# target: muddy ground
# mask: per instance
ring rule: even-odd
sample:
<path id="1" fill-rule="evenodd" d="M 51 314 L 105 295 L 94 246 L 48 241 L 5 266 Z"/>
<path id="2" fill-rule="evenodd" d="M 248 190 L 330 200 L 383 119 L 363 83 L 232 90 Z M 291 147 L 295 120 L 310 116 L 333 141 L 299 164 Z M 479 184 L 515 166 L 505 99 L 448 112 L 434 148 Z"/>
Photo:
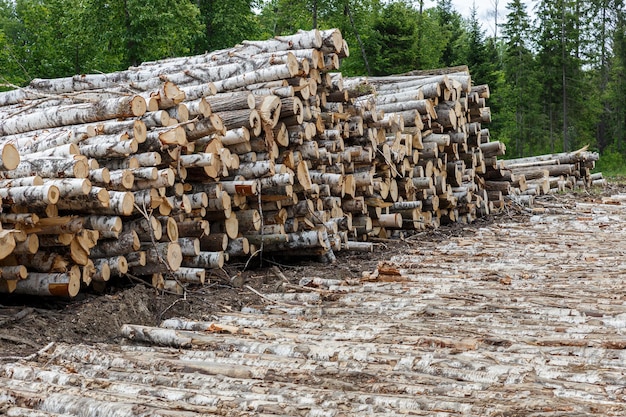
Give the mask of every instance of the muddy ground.
<path id="1" fill-rule="evenodd" d="M 264 304 L 262 294 L 274 292 L 284 280 L 275 272 L 277 267 L 291 283 L 298 284 L 301 279 L 315 277 L 346 279 L 360 279 L 364 271 L 374 271 L 378 262 L 414 249 L 424 241 L 444 241 L 453 236 L 461 236 L 483 226 L 487 223 L 513 220 L 520 222 L 526 222 L 530 214 L 515 207 L 510 207 L 500 213 L 483 218 L 470 225 L 460 224 L 448 225 L 412 235 L 408 234 L 402 239 L 377 244 L 374 253 L 344 252 L 337 253 L 337 262 L 331 265 L 312 261 L 299 262 L 265 257 L 262 265 L 229 264 L 221 270 L 214 271 L 206 280 L 210 282 L 202 287 L 191 287 L 183 297 L 165 293 L 127 279 L 119 279 L 103 294 L 83 292 L 74 300 L 45 299 L 10 295 L 0 295 L 0 358 L 23 357 L 35 352 L 51 342 L 84 343 L 116 343 L 121 340 L 119 333 L 121 325 L 125 323 L 157 325 L 164 319 L 172 317 L 185 317 L 197 320 L 210 320 L 211 313 L 237 311 L 244 307 Z M 553 210 L 570 205 L 577 201 L 595 201 L 603 197 L 626 192 L 626 186 L 623 181 L 612 181 L 607 188 L 545 196 L 536 199 L 536 207 L 546 206 Z M 232 278 L 237 276 L 244 278 L 233 280 L 237 285 L 230 284 Z"/>

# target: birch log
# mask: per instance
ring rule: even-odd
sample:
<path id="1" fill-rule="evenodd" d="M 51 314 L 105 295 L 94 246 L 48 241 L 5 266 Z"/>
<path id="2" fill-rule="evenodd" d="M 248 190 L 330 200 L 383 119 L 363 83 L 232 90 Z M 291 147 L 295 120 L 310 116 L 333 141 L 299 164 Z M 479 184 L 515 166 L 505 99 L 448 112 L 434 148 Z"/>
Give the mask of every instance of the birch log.
<path id="1" fill-rule="evenodd" d="M 41 273 L 29 272 L 27 279 L 19 280 L 14 293 L 42 296 L 49 296 L 66 297 L 70 298 L 74 297 L 80 292 L 81 272 L 79 266 L 73 266 L 68 272 L 62 273 Z"/>
<path id="2" fill-rule="evenodd" d="M 62 126 L 79 124 L 111 119 L 129 117 L 135 117 L 143 115 L 146 110 L 146 102 L 141 96 L 129 96 L 115 99 L 104 100 L 93 104 L 89 103 L 66 106 L 36 111 L 0 122 L 0 135 L 7 135 L 30 131 Z"/>

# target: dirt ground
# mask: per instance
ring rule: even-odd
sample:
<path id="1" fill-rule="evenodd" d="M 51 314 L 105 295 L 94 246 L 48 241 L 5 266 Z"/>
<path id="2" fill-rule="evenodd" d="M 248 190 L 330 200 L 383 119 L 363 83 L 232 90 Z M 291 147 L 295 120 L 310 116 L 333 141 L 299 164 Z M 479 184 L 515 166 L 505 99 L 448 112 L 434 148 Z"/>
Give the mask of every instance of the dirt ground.
<path id="1" fill-rule="evenodd" d="M 207 279 L 209 283 L 202 287 L 189 288 L 184 297 L 166 293 L 123 279 L 118 281 L 103 294 L 83 292 L 74 300 L 45 299 L 10 295 L 0 295 L 0 358 L 23 357 L 35 352 L 51 342 L 82 343 L 115 343 L 120 340 L 119 331 L 122 324 L 127 323 L 150 325 L 157 325 L 164 319 L 172 317 L 185 317 L 197 320 L 208 320 L 212 313 L 238 311 L 243 307 L 263 304 L 262 294 L 275 291 L 282 281 L 272 268 L 277 266 L 289 281 L 296 284 L 303 278 L 319 277 L 344 279 L 361 278 L 363 271 L 371 271 L 375 269 L 379 261 L 413 250 L 424 241 L 442 241 L 454 236 L 461 236 L 488 223 L 514 220 L 524 223 L 530 214 L 511 206 L 503 212 L 480 219 L 472 225 L 458 224 L 443 226 L 438 229 L 405 236 L 403 240 L 395 240 L 377 244 L 374 253 L 365 253 L 342 251 L 337 253 L 337 262 L 330 265 L 312 261 L 294 263 L 265 257 L 262 265 L 257 265 L 229 264 L 221 270 L 214 271 Z M 536 207 L 564 208 L 576 201 L 594 201 L 603 197 L 626 192 L 626 185 L 621 181 L 613 181 L 606 188 L 544 196 L 536 200 Z M 231 285 L 230 277 L 241 276 L 237 286 Z"/>

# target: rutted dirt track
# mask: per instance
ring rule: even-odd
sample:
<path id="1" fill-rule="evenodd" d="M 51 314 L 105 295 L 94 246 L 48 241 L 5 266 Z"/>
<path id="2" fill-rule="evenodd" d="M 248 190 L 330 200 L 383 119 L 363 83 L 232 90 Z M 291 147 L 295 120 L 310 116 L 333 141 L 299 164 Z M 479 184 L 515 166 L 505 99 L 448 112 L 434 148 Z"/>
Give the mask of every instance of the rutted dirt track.
<path id="1" fill-rule="evenodd" d="M 453 236 L 418 235 L 388 253 L 388 270 L 397 269 L 400 275 L 371 274 L 361 281 L 345 274 L 350 259 L 340 257 L 338 266 L 313 271 L 306 287 L 294 292 L 295 284 L 282 286 L 280 281 L 259 288 L 263 296 L 252 299 L 242 310 L 218 308 L 199 316 L 187 311 L 188 320 L 166 320 L 160 328 L 123 326 L 128 338 L 107 343 L 55 343 L 24 360 L 2 361 L 0 370 L 0 414 L 32 416 L 75 415 L 106 416 L 276 415 L 291 416 L 419 415 L 532 416 L 626 416 L 626 206 L 581 202 L 566 204 L 558 198 L 545 204 L 546 213 L 525 216 L 522 221 L 500 221 L 465 227 Z M 150 324 L 138 312 L 134 320 L 124 322 Z M 371 261 L 362 263 L 364 271 L 373 265 Z"/>

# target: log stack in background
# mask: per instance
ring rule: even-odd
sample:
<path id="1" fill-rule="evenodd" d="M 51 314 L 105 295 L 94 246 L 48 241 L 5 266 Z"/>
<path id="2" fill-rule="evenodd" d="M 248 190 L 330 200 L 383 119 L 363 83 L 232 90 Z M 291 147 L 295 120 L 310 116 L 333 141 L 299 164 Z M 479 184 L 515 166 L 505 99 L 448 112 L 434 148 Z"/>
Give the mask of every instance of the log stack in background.
<path id="1" fill-rule="evenodd" d="M 371 239 L 388 237 L 404 229 L 419 230 L 451 222 L 469 222 L 504 205 L 504 194 L 521 194 L 529 185 L 521 172 L 497 159 L 505 150 L 503 143 L 492 141 L 484 124 L 490 121 L 488 86 L 473 86 L 466 67 L 388 77 L 344 79 L 338 71 L 340 60 L 350 54 L 339 30 L 303 32 L 266 41 L 255 41 L 203 55 L 149 62 L 122 72 L 33 81 L 28 87 L 0 94 L 0 195 L 2 199 L 0 291 L 71 297 L 87 286 L 102 290 L 111 277 L 127 274 L 145 279 L 158 287 L 180 292 L 186 283 L 204 284 L 207 270 L 221 268 L 226 261 L 269 252 L 285 256 L 319 256 L 332 261 L 335 252 L 343 249 L 371 250 Z M 566 164 L 556 156 L 554 165 Z"/>

